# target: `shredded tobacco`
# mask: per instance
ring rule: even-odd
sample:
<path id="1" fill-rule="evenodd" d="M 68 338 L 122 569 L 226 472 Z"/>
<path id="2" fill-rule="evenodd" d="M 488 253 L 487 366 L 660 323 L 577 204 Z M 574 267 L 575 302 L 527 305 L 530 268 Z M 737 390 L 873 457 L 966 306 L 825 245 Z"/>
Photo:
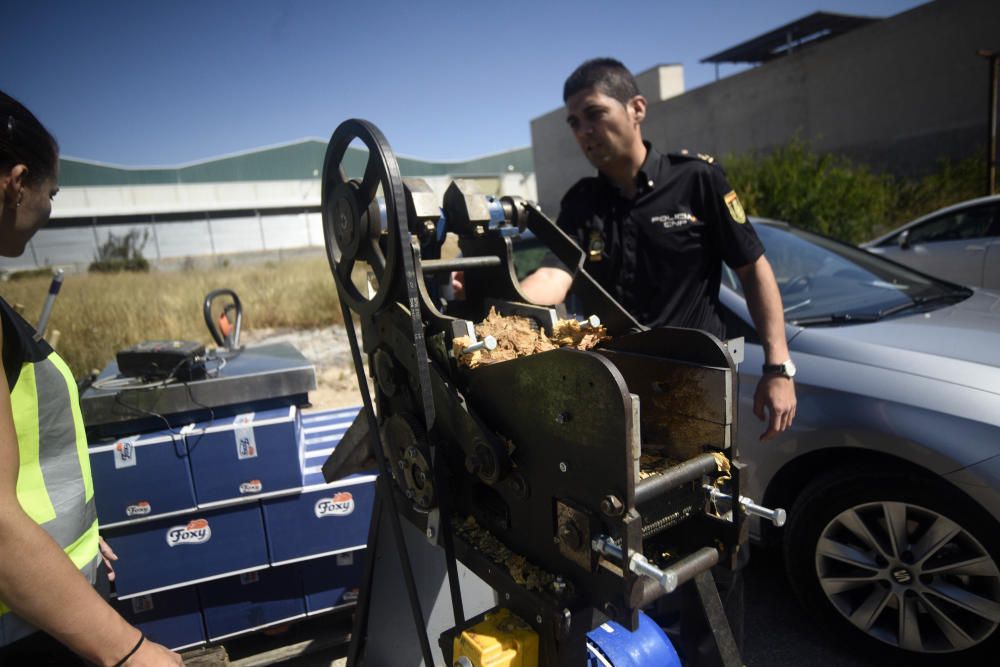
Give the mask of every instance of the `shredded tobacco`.
<path id="1" fill-rule="evenodd" d="M 500 316 L 493 307 L 486 319 L 475 327 L 477 337 L 481 340 L 492 335 L 498 343 L 494 350 L 479 350 L 467 355 L 461 353 L 474 342 L 467 336 L 454 338 L 453 351 L 460 364 L 472 368 L 479 366 L 506 361 L 562 347 L 572 347 L 583 350 L 591 349 L 601 342 L 610 339 L 603 324 L 589 329 L 576 320 L 559 320 L 556 324 L 551 338 L 530 318 L 518 316 Z"/>
<path id="2" fill-rule="evenodd" d="M 474 518 L 470 516 L 463 521 L 456 518 L 454 525 L 455 533 L 497 565 L 505 568 L 516 583 L 530 590 L 542 591 L 548 588 L 555 579 L 555 576 L 528 562 L 524 556 L 516 554 L 487 530 L 478 525 Z"/>

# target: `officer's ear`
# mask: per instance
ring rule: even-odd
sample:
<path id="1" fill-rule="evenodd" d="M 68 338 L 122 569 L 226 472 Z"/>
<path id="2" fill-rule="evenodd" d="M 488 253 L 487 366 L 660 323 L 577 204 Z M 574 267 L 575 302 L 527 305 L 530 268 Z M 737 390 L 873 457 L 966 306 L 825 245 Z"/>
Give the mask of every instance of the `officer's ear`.
<path id="1" fill-rule="evenodd" d="M 627 107 L 630 115 L 635 122 L 640 123 L 644 120 L 646 114 L 647 104 L 646 98 L 641 95 L 636 95 L 629 100 Z"/>

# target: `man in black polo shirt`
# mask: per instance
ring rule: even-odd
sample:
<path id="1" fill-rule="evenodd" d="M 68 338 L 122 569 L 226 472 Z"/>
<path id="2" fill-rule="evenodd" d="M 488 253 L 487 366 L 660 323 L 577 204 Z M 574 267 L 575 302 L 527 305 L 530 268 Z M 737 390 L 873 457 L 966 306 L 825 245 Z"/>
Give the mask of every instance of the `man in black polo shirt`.
<path id="1" fill-rule="evenodd" d="M 701 329 L 725 339 L 719 294 L 723 261 L 739 276 L 765 355 L 763 374 L 755 392 L 754 413 L 769 424 L 761 439 L 768 439 L 790 427 L 795 414 L 794 367 L 788 353 L 780 293 L 761 244 L 720 166 L 710 156 L 681 153 L 661 154 L 641 138 L 647 103 L 630 72 L 617 60 L 601 58 L 585 62 L 565 81 L 564 94 L 568 123 L 584 155 L 599 173 L 576 183 L 563 198 L 557 224 L 589 253 L 585 269 L 641 323 L 650 327 L 677 326 Z M 537 271 L 520 283 L 523 293 L 538 304 L 556 304 L 565 300 L 574 277 L 550 254 Z"/>
<path id="2" fill-rule="evenodd" d="M 768 439 L 789 428 L 795 415 L 794 367 L 788 352 L 780 293 L 764 249 L 721 168 L 710 156 L 682 153 L 660 154 L 642 138 L 640 127 L 648 107 L 630 72 L 616 59 L 596 59 L 584 63 L 565 81 L 564 94 L 568 123 L 584 155 L 599 173 L 576 183 L 563 198 L 557 224 L 588 253 L 585 269 L 639 322 L 650 327 L 673 326 L 696 328 L 726 339 L 719 294 L 723 261 L 737 273 L 766 356 L 763 372 L 755 392 L 754 413 L 769 424 L 761 439 Z M 539 269 L 520 283 L 523 293 L 537 304 L 557 304 L 565 300 L 574 276 L 550 253 Z M 716 578 L 737 643 L 742 645 L 743 589 L 741 573 L 716 569 Z M 690 627 L 682 614 L 682 647 L 688 665 L 714 665 L 709 655 L 711 635 L 695 616 Z"/>

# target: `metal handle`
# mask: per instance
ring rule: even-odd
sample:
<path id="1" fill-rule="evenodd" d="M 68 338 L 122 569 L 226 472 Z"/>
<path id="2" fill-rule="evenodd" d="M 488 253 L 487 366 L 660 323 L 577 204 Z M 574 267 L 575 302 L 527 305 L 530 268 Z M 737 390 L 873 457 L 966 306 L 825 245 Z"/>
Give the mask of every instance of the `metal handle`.
<path id="1" fill-rule="evenodd" d="M 222 288 L 213 290 L 206 295 L 203 307 L 204 319 L 211 335 L 217 344 L 231 350 L 239 347 L 239 343 L 242 320 L 242 305 L 238 296 L 232 289 Z M 233 303 L 227 305 L 223 312 L 223 316 L 230 322 L 232 329 L 228 334 L 221 332 L 213 319 L 212 310 L 213 301 L 218 297 L 224 295 L 231 297 Z M 235 320 L 229 318 L 228 310 L 235 310 Z"/>
<path id="2" fill-rule="evenodd" d="M 654 580 L 663 588 L 666 593 L 671 593 L 677 588 L 678 578 L 676 573 L 662 570 L 648 561 L 643 554 L 633 551 L 630 556 L 627 568 L 636 575 L 647 577 Z M 609 536 L 599 535 L 592 540 L 592 548 L 595 552 L 612 557 L 621 562 L 623 558 L 623 549 L 615 544 Z"/>

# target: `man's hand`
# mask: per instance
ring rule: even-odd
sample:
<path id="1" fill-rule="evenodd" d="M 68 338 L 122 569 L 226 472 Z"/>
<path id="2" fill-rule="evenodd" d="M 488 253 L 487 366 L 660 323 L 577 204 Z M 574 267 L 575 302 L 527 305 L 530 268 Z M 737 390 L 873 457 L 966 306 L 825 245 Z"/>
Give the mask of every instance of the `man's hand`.
<path id="1" fill-rule="evenodd" d="M 105 567 L 107 572 L 108 581 L 115 581 L 115 574 L 112 561 L 117 561 L 118 557 L 115 553 L 102 537 L 99 537 L 99 550 Z"/>
<path id="2" fill-rule="evenodd" d="M 464 275 L 464 271 L 456 271 L 451 273 L 451 285 L 453 293 L 453 298 L 456 300 L 464 300 L 465 296 Z"/>
<path id="3" fill-rule="evenodd" d="M 768 428 L 760 437 L 760 441 L 765 441 L 786 430 L 792 425 L 796 411 L 797 403 L 793 379 L 782 376 L 765 374 L 761 378 L 755 391 L 753 412 L 761 421 L 765 420 L 765 407 L 767 410 Z"/>

